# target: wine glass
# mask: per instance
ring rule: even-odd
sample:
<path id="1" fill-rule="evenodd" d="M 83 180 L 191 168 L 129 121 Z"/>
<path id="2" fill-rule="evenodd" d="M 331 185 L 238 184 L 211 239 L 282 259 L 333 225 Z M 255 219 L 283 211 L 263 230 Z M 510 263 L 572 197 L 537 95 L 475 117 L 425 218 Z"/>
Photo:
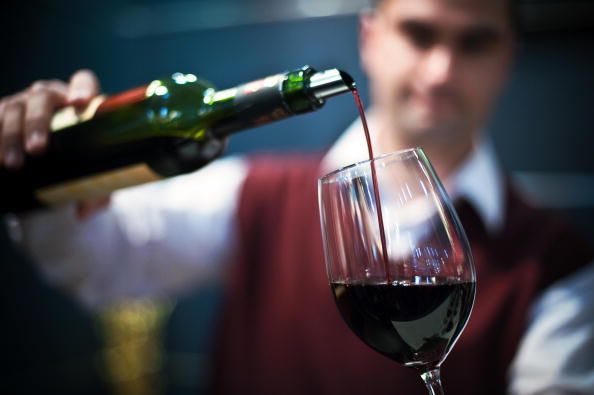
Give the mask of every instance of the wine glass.
<path id="1" fill-rule="evenodd" d="M 440 378 L 440 366 L 465 327 L 474 303 L 476 275 L 468 241 L 450 200 L 424 152 L 417 148 L 388 154 L 339 169 L 319 179 L 318 184 L 321 223 L 328 278 L 339 311 L 351 330 L 370 347 L 393 360 L 418 371 L 431 394 L 443 394 Z"/>

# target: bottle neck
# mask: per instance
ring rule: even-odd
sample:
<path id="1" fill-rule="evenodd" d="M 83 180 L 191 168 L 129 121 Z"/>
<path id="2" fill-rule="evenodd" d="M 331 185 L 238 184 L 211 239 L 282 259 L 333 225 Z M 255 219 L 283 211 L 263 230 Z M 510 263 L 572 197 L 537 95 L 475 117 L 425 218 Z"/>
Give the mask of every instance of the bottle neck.
<path id="1" fill-rule="evenodd" d="M 210 93 L 205 99 L 205 103 L 211 106 L 214 121 L 209 131 L 216 137 L 222 138 L 237 131 L 266 124 L 286 118 L 293 115 L 312 111 L 321 107 L 325 103 L 308 94 L 307 89 L 308 79 L 314 71 L 310 68 L 303 68 L 289 73 L 275 75 L 241 85 L 237 87 Z"/>
<path id="2" fill-rule="evenodd" d="M 315 72 L 312 68 L 306 67 L 289 73 L 276 75 L 241 85 L 237 87 L 221 91 L 213 92 L 205 97 L 205 103 L 212 108 L 212 115 L 215 119 L 210 131 L 214 136 L 220 138 L 237 131 L 270 123 L 297 114 L 313 111 L 321 107 L 325 102 L 310 94 L 308 89 L 309 79 Z"/>

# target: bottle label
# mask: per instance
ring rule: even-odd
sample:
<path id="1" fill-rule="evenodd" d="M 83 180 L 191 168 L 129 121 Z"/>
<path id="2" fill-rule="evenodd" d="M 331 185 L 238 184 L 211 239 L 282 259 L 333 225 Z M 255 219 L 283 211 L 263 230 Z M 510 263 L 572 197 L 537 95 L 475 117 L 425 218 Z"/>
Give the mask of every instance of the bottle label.
<path id="1" fill-rule="evenodd" d="M 278 74 L 242 85 L 238 89 L 235 100 L 235 106 L 239 108 L 250 108 L 245 112 L 244 121 L 246 125 L 255 126 L 260 126 L 281 119 L 288 117 L 290 114 L 283 105 L 282 86 L 285 74 Z"/>
<path id="2" fill-rule="evenodd" d="M 126 167 L 72 180 L 62 183 L 39 189 L 35 193 L 37 200 L 46 205 L 55 205 L 71 201 L 82 201 L 107 195 L 113 191 L 118 189 L 140 184 L 158 180 L 162 178 L 143 163 L 139 163 Z"/>
<path id="3" fill-rule="evenodd" d="M 50 130 L 56 131 L 73 126 L 81 122 L 91 119 L 95 114 L 102 103 L 107 99 L 104 95 L 94 97 L 85 108 L 81 109 L 71 106 L 66 107 L 58 111 L 53 117 L 50 124 Z"/>
<path id="4" fill-rule="evenodd" d="M 113 96 L 107 97 L 99 106 L 96 111 L 97 114 L 110 111 L 132 104 L 139 102 L 146 98 L 147 94 L 147 86 L 144 85 L 121 93 Z"/>
<path id="5" fill-rule="evenodd" d="M 146 97 L 146 86 L 141 86 L 113 96 L 100 95 L 92 99 L 87 106 L 81 109 L 73 106 L 66 107 L 57 112 L 52 118 L 50 126 L 50 130 L 57 131 L 77 124 L 88 120 L 92 118 L 97 114 L 110 111 L 115 109 L 141 101 Z"/>
<path id="6" fill-rule="evenodd" d="M 212 98 L 212 102 L 223 102 L 233 100 L 234 115 L 226 117 L 217 122 L 211 130 L 212 134 L 216 137 L 223 137 L 233 132 L 251 127 L 263 125 L 292 115 L 284 106 L 283 101 L 282 85 L 285 77 L 283 74 L 279 74 L 238 86 L 238 87 L 216 92 Z"/>

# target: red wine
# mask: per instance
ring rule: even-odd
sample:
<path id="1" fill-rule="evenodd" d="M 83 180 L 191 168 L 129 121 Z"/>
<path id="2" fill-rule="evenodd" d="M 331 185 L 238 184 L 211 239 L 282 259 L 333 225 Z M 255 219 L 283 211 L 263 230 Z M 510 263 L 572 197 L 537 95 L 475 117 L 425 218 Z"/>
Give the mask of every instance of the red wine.
<path id="1" fill-rule="evenodd" d="M 352 91 L 361 119 L 365 136 L 371 168 L 374 197 L 377 209 L 378 220 L 384 267 L 386 275 L 386 282 L 391 283 L 388 261 L 386 241 L 380 197 L 376 171 L 375 162 L 373 162 L 374 156 L 371 138 L 364 110 L 363 102 L 359 94 L 358 89 L 354 88 Z"/>
<path id="2" fill-rule="evenodd" d="M 340 313 L 352 331 L 368 345 L 377 351 L 406 366 L 426 369 L 438 366 L 448 353 L 463 329 L 471 312 L 475 290 L 475 282 L 459 282 L 445 279 L 443 283 L 433 284 L 398 283 L 390 284 L 356 284 L 330 283 Z"/>

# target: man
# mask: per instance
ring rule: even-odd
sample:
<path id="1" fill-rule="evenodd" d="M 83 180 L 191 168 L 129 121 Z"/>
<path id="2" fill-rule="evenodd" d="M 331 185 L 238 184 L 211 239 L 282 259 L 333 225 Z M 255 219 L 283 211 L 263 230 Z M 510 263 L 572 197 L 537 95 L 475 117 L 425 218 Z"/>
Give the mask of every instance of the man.
<path id="1" fill-rule="evenodd" d="M 81 222 L 68 207 L 22 219 L 24 243 L 51 281 L 66 287 L 92 307 L 122 296 L 167 294 L 225 274 L 227 293 L 214 354 L 214 391 L 222 393 L 423 393 L 422 385 L 416 373 L 402 368 L 365 347 L 342 323 L 330 296 L 325 275 L 316 202 L 315 180 L 319 175 L 366 156 L 361 129 L 356 122 L 323 158 L 260 158 L 223 160 L 202 171 L 168 181 L 115 194 L 109 208 Z M 592 252 L 562 225 L 525 204 L 502 173 L 482 132 L 493 104 L 505 82 L 513 55 L 514 33 L 508 3 L 495 0 L 384 0 L 370 13 L 362 16 L 360 44 L 362 64 L 370 79 L 373 105 L 369 112 L 376 154 L 417 146 L 424 148 L 452 197 L 466 200 L 460 213 L 471 242 L 478 272 L 478 291 L 472 319 L 442 369 L 446 392 L 472 394 L 591 393 L 594 363 L 585 350 L 592 344 L 592 307 L 585 303 L 593 294 L 587 289 L 594 276 L 592 268 L 583 269 L 592 259 Z M 54 108 L 74 99 L 77 88 L 87 88 L 86 99 L 98 91 L 94 75 L 84 72 L 75 75 L 69 86 L 54 81 L 10 99 L 3 106 L 1 153 L 5 166 L 18 166 L 24 159 L 21 148 L 32 154 L 44 149 L 48 118 Z M 84 216 L 96 208 L 86 205 L 78 212 Z"/>

